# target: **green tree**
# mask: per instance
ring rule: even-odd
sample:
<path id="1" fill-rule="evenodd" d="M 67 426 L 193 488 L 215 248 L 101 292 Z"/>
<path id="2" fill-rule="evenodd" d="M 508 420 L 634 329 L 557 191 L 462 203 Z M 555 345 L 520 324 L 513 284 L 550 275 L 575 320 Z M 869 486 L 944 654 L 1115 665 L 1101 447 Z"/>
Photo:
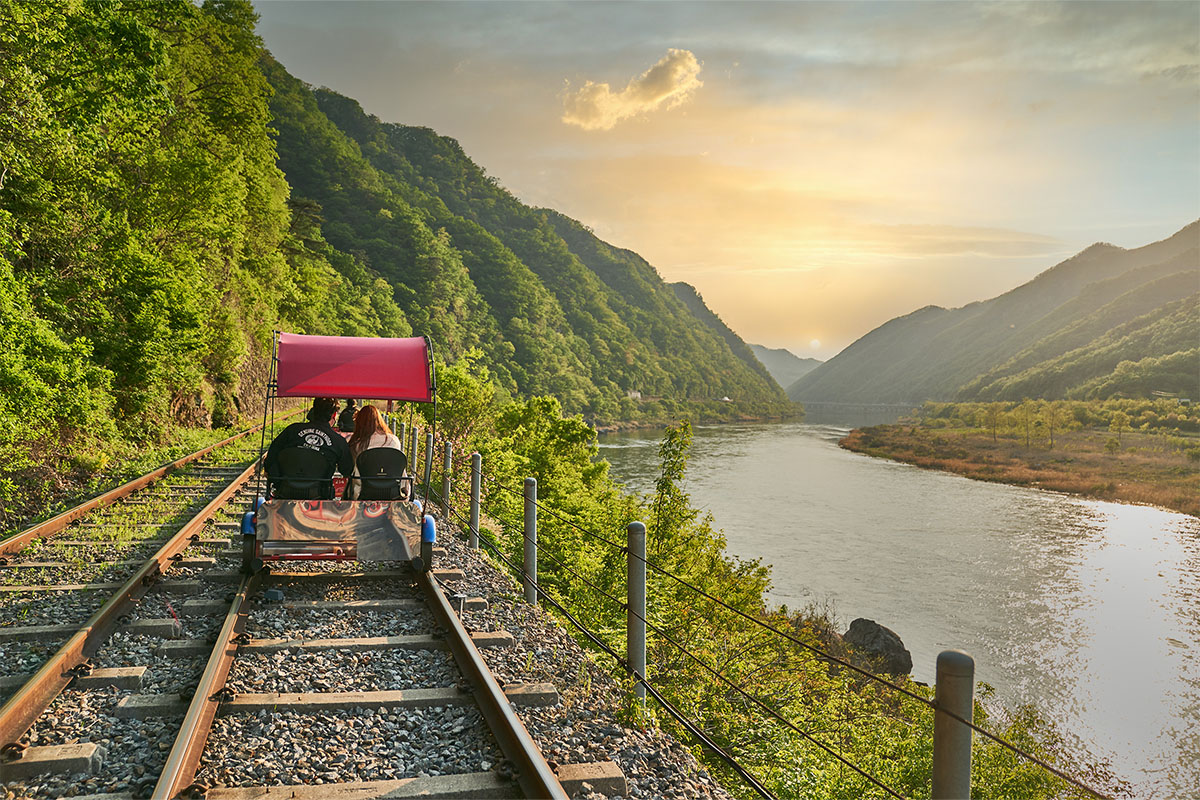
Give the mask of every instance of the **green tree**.
<path id="1" fill-rule="evenodd" d="M 1034 424 L 1037 419 L 1038 411 L 1037 403 L 1026 397 L 1015 410 L 1024 434 L 1025 446 L 1031 448 Z"/>
<path id="2" fill-rule="evenodd" d="M 1048 434 L 1048 445 L 1049 449 L 1053 449 L 1055 445 L 1054 436 L 1056 430 L 1060 430 L 1065 423 L 1066 415 L 1062 401 L 1048 401 L 1043 404 L 1042 411 L 1042 419 Z"/>
<path id="3" fill-rule="evenodd" d="M 993 402 L 985 404 L 984 409 L 984 417 L 987 426 L 991 433 L 994 443 L 997 443 L 997 431 L 1003 418 L 1004 408 L 1004 404 Z"/>
<path id="4" fill-rule="evenodd" d="M 1130 418 L 1125 412 L 1117 410 L 1113 413 L 1110 419 L 1109 430 L 1116 434 L 1116 438 L 1119 446 L 1121 440 L 1121 436 L 1124 431 L 1129 429 Z"/>

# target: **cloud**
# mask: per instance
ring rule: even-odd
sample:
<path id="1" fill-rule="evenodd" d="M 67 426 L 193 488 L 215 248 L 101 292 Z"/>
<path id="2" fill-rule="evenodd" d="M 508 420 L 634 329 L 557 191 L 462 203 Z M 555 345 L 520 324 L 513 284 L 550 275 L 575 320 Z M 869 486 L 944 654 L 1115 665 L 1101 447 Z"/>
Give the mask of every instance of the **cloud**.
<path id="1" fill-rule="evenodd" d="M 703 85 L 698 76 L 702 66 L 693 53 L 687 50 L 672 48 L 655 65 L 629 82 L 623 90 L 614 93 L 609 84 L 587 81 L 581 89 L 565 95 L 562 122 L 590 130 L 608 130 L 624 119 L 663 107 L 670 109 L 684 103 L 694 91 Z"/>

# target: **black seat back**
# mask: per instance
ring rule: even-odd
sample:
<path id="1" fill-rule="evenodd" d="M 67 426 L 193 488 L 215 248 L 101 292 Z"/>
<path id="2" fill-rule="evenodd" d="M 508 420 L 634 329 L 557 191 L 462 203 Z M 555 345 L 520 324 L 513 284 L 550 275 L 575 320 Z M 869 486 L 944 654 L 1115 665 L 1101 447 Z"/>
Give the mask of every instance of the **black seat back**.
<path id="1" fill-rule="evenodd" d="M 407 464 L 406 456 L 398 449 L 382 447 L 365 450 L 357 457 L 356 464 L 361 483 L 358 500 L 394 500 L 401 497 L 401 479 Z"/>
<path id="2" fill-rule="evenodd" d="M 278 453 L 277 460 L 280 474 L 271 478 L 274 496 L 281 499 L 333 499 L 333 490 L 330 463 L 326 456 L 317 450 L 303 447 L 284 448 Z"/>

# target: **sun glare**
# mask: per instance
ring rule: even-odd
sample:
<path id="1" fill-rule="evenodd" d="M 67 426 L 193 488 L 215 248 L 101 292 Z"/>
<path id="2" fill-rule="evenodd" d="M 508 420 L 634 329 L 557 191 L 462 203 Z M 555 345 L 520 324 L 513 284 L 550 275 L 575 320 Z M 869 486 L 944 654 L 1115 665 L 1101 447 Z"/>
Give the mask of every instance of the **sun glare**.
<path id="1" fill-rule="evenodd" d="M 819 349 L 821 345 L 820 340 L 815 338 L 810 341 L 810 345 L 811 349 Z"/>

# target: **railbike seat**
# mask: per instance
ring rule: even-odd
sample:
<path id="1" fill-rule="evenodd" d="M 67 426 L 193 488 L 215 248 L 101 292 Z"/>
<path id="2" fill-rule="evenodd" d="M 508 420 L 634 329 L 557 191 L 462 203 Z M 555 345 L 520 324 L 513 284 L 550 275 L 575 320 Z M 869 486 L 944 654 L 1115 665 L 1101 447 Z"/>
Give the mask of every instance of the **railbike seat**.
<path id="1" fill-rule="evenodd" d="M 281 450 L 277 457 L 280 475 L 271 477 L 274 498 L 282 499 L 333 499 L 333 491 L 330 464 L 327 458 L 317 450 L 301 447 L 294 447 Z"/>
<path id="2" fill-rule="evenodd" d="M 398 449 L 382 447 L 365 450 L 358 457 L 356 463 L 360 483 L 359 500 L 378 500 L 387 501 L 403 498 L 402 483 L 407 462 L 406 456 Z"/>

